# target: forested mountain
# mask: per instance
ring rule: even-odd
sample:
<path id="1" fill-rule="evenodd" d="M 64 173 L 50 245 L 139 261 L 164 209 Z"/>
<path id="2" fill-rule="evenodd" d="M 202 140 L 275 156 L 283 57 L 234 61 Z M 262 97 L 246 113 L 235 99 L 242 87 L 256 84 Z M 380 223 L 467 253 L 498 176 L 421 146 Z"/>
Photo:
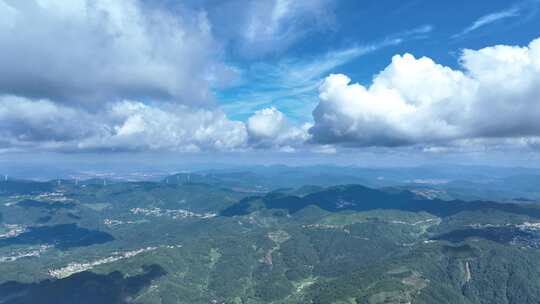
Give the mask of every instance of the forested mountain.
<path id="1" fill-rule="evenodd" d="M 0 266 L 0 303 L 70 303 L 84 293 L 83 303 L 247 303 L 539 303 L 540 296 L 540 208 L 532 203 L 503 203 L 484 201 L 443 200 L 426 195 L 425 191 L 411 191 L 398 187 L 376 189 L 358 185 L 290 187 L 265 191 L 248 182 L 254 174 L 242 174 L 243 187 L 178 175 L 156 182 L 78 182 L 70 181 L 38 183 L 24 181 L 1 183 Z"/>

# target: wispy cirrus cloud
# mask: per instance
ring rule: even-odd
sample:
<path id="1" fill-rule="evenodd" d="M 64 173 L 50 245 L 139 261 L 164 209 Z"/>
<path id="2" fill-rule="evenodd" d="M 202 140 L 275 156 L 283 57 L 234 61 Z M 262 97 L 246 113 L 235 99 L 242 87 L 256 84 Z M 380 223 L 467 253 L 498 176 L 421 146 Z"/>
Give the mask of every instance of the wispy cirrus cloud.
<path id="1" fill-rule="evenodd" d="M 332 29 L 334 23 L 336 2 L 329 0 L 234 0 L 229 1 L 211 0 L 188 0 L 205 11 L 213 25 L 212 30 L 228 48 L 233 54 L 245 59 L 252 59 L 270 57 L 283 53 L 307 36 Z"/>
<path id="2" fill-rule="evenodd" d="M 526 9 L 530 10 L 527 15 L 536 14 L 538 4 L 540 4 L 540 1 L 536 0 L 530 0 L 528 1 L 524 1 L 514 5 L 506 9 L 484 15 L 475 20 L 471 25 L 467 27 L 462 31 L 452 36 L 452 38 L 459 38 L 481 28 L 501 21 L 507 19 L 517 18 L 523 15 Z"/>

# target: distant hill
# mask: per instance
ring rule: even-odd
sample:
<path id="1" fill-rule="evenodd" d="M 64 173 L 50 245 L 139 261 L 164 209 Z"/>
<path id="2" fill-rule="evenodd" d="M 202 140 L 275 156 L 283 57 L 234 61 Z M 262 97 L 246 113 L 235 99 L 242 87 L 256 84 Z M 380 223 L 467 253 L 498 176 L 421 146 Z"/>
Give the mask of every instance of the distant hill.
<path id="1" fill-rule="evenodd" d="M 309 206 L 313 205 L 327 211 L 334 212 L 346 210 L 361 211 L 366 211 L 380 209 L 389 209 L 413 212 L 426 212 L 440 217 L 449 216 L 463 211 L 496 210 L 511 213 L 526 215 L 540 219 L 540 208 L 529 206 L 481 201 L 468 202 L 457 200 L 452 201 L 432 200 L 423 198 L 409 191 L 392 192 L 373 189 L 358 185 L 335 186 L 302 197 L 278 193 L 274 193 L 258 198 L 247 198 L 221 212 L 225 216 L 244 215 L 253 211 L 251 202 L 259 198 L 268 209 L 284 209 L 292 214 Z"/>

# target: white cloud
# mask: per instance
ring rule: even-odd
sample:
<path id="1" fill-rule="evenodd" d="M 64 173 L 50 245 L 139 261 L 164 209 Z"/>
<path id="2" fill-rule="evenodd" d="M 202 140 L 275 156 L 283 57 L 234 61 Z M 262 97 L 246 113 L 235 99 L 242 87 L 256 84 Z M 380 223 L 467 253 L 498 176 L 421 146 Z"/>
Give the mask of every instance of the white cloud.
<path id="1" fill-rule="evenodd" d="M 243 35 L 246 48 L 256 47 L 260 51 L 267 51 L 271 49 L 276 49 L 276 45 L 280 46 L 278 49 L 286 46 L 294 42 L 297 38 L 306 33 L 305 24 L 316 24 L 322 20 L 327 20 L 329 11 L 328 8 L 331 2 L 326 0 L 295 1 L 287 0 L 273 0 L 269 1 L 252 1 L 246 26 Z M 312 26 L 307 28 L 314 28 Z"/>
<path id="2" fill-rule="evenodd" d="M 169 103 L 150 105 L 137 101 L 127 100 L 111 103 L 99 111 L 91 111 L 80 108 L 73 108 L 44 99 L 36 100 L 11 96 L 2 96 L 0 102 L 0 148 L 12 150 L 61 151 L 67 152 L 90 151 L 174 151 L 184 152 L 205 151 L 242 151 L 254 148 L 261 148 L 289 152 L 294 151 L 303 145 L 309 136 L 307 131 L 311 125 L 305 124 L 300 127 L 290 124 L 284 114 L 274 108 L 263 109 L 257 112 L 245 123 L 228 119 L 224 113 L 219 110 L 204 109 Z"/>
<path id="3" fill-rule="evenodd" d="M 82 104 L 88 107 L 100 106 L 104 103 L 128 98 L 139 99 L 166 100 L 193 105 L 207 104 L 213 102 L 209 89 L 209 79 L 217 82 L 228 74 L 228 70 L 219 61 L 219 48 L 212 36 L 211 27 L 204 13 L 185 10 L 177 15 L 148 7 L 136 0 L 116 1 L 64 0 L 42 0 L 14 1 L 0 0 L 0 54 L 0 93 L 36 98 L 44 98 L 71 104 Z"/>
<path id="4" fill-rule="evenodd" d="M 279 147 L 286 148 L 290 151 L 293 146 L 297 146 L 303 144 L 309 137 L 307 130 L 312 126 L 309 124 L 305 124 L 301 127 L 297 127 L 290 124 L 284 114 L 275 108 L 271 107 L 258 111 L 252 116 L 248 120 L 246 124 L 247 130 L 251 144 L 256 147 L 262 147 L 266 148 L 271 147 Z"/>
<path id="5" fill-rule="evenodd" d="M 539 1 L 537 0 L 524 0 L 506 9 L 499 11 L 487 14 L 478 18 L 474 22 L 459 33 L 452 36 L 452 38 L 458 38 L 477 30 L 483 27 L 502 21 L 502 20 L 520 17 L 525 17 L 522 19 L 527 19 L 533 16 L 537 13 Z"/>
<path id="6" fill-rule="evenodd" d="M 520 10 L 515 7 L 509 9 L 485 15 L 476 20 L 468 27 L 464 29 L 461 33 L 454 36 L 454 37 L 458 37 L 469 33 L 487 25 L 497 22 L 501 20 L 520 16 Z"/>
<path id="7" fill-rule="evenodd" d="M 107 113 L 108 134 L 93 137 L 80 141 L 76 146 L 81 149 L 147 150 L 192 151 L 204 150 L 227 151 L 246 148 L 247 135 L 243 123 L 229 120 L 222 112 L 216 110 L 196 109 L 180 105 L 166 104 L 159 108 L 132 101 L 125 101 L 114 104 Z"/>
<path id="8" fill-rule="evenodd" d="M 390 65 L 375 77 L 370 87 L 350 83 L 350 79 L 344 75 L 330 75 L 320 87 L 320 101 L 313 113 L 315 124 L 310 130 L 315 142 L 363 146 L 393 146 L 423 144 L 443 144 L 458 140 L 485 138 L 520 138 L 540 135 L 540 39 L 536 39 L 528 47 L 506 46 L 497 46 L 476 50 L 464 50 L 461 59 L 463 71 L 442 66 L 425 57 L 417 59 L 409 54 L 394 56 Z"/>
<path id="9" fill-rule="evenodd" d="M 106 109 L 96 112 L 91 112 L 81 109 L 75 109 L 44 100 L 33 100 L 9 96 L 0 98 L 0 137 L 7 141 L 6 145 L 14 148 L 44 150 L 77 151 L 102 150 L 111 151 L 146 150 L 187 151 L 211 150 L 218 151 L 242 150 L 247 148 L 247 132 L 243 123 L 229 120 L 223 113 L 217 110 L 199 109 L 173 104 L 160 104 L 160 107 L 146 105 L 135 101 L 123 101 L 110 104 Z"/>

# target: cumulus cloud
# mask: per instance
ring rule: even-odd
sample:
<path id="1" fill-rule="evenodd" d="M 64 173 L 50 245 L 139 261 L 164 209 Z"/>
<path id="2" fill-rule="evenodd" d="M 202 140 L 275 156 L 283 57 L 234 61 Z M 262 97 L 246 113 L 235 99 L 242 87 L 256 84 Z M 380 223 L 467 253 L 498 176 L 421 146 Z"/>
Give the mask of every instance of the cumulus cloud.
<path id="1" fill-rule="evenodd" d="M 230 151 L 244 148 L 247 140 L 247 136 L 243 123 L 229 120 L 220 110 L 195 109 L 180 105 L 167 104 L 164 108 L 153 107 L 139 102 L 129 101 L 123 101 L 113 105 L 107 113 L 108 118 L 107 128 L 108 132 L 97 137 L 91 137 L 78 143 L 76 147 L 80 149 L 147 150 L 195 151 L 203 150 L 224 151 Z"/>
<path id="2" fill-rule="evenodd" d="M 249 135 L 250 143 L 256 147 L 276 147 L 290 150 L 295 146 L 301 145 L 303 143 L 309 138 L 309 134 L 307 132 L 311 125 L 309 124 L 304 124 L 303 126 L 299 127 L 291 125 L 283 113 L 273 107 L 269 107 L 258 111 L 252 116 L 248 120 L 246 124 L 247 131 Z"/>
<path id="3" fill-rule="evenodd" d="M 210 23 L 203 11 L 185 11 L 175 14 L 148 7 L 136 0 L 118 1 L 96 0 L 42 0 L 16 1 L 0 0 L 0 54 L 0 93 L 53 100 L 72 105 L 76 103 L 93 107 L 108 102 L 124 99 L 150 98 L 154 100 L 173 100 L 180 103 L 194 105 L 211 103 L 211 95 L 208 88 L 210 80 L 217 81 L 228 76 L 229 70 L 217 60 L 219 49 L 212 36 Z"/>
<path id="4" fill-rule="evenodd" d="M 258 111 L 245 123 L 231 120 L 221 111 L 217 109 L 196 108 L 172 103 L 161 103 L 157 106 L 131 100 L 127 100 L 111 103 L 99 111 L 91 111 L 81 108 L 74 108 L 42 99 L 36 100 L 13 96 L 2 96 L 0 100 L 0 148 L 15 150 L 41 150 L 71 152 L 88 151 L 175 151 L 184 152 L 207 151 L 242 151 L 254 148 L 260 148 L 287 151 L 293 151 L 304 143 L 308 138 L 309 123 L 299 127 L 290 124 L 284 114 L 274 108 L 269 108 Z"/>
<path id="5" fill-rule="evenodd" d="M 479 50 L 464 50 L 461 58 L 462 70 L 455 70 L 438 64 L 426 57 L 418 59 L 409 54 L 394 56 L 391 64 L 373 78 L 373 83 L 368 87 L 351 83 L 346 75 L 329 75 L 320 88 L 319 103 L 313 113 L 315 124 L 310 130 L 315 142 L 328 144 L 337 143 L 356 146 L 396 146 L 422 144 L 442 144 L 457 140 L 481 138 L 514 138 L 540 136 L 540 39 L 536 39 L 526 47 L 500 45 Z"/>
<path id="6" fill-rule="evenodd" d="M 98 112 L 90 112 L 83 109 L 75 109 L 45 100 L 33 100 L 8 96 L 0 98 L 0 137 L 4 139 L 11 148 L 68 151 L 89 151 L 93 150 L 114 151 L 161 150 L 178 151 L 197 151 L 202 150 L 229 151 L 247 148 L 247 133 L 243 123 L 229 120 L 221 111 L 197 108 L 174 104 L 161 104 L 161 108 L 139 102 L 126 100 L 110 104 L 108 107 Z"/>

